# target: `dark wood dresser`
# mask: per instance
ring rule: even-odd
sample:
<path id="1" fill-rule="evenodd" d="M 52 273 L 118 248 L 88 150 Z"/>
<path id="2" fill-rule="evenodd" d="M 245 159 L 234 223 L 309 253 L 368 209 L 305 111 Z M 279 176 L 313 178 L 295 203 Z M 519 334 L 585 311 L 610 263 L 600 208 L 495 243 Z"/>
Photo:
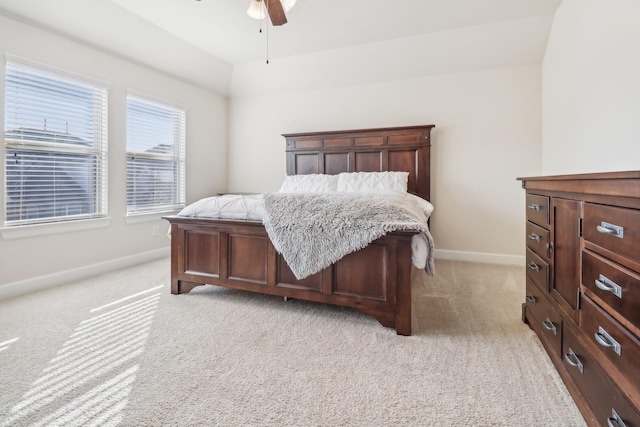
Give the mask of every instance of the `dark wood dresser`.
<path id="1" fill-rule="evenodd" d="M 621 172 L 518 178 L 526 191 L 526 294 L 522 318 L 535 331 L 589 426 L 640 427 L 640 171 Z"/>

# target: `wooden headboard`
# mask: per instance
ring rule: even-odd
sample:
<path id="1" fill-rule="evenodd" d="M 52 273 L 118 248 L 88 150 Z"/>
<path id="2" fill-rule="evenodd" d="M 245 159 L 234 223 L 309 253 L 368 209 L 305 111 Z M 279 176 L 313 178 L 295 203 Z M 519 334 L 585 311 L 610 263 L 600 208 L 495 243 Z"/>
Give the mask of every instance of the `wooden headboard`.
<path id="1" fill-rule="evenodd" d="M 365 172 L 404 171 L 409 172 L 408 191 L 430 201 L 430 133 L 434 125 L 418 126 L 305 133 L 283 134 L 286 139 L 286 147 L 287 175 L 311 174 L 338 174 L 342 172 Z"/>

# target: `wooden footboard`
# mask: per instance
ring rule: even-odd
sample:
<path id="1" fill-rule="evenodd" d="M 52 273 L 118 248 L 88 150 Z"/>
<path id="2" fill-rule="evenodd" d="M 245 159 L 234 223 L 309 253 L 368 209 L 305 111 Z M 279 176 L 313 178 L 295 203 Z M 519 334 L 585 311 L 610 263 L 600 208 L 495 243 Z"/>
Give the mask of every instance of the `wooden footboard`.
<path id="1" fill-rule="evenodd" d="M 165 218 L 171 223 L 171 290 L 173 294 L 187 293 L 196 286 L 208 284 L 249 291 L 355 308 L 377 319 L 382 325 L 395 329 L 399 335 L 411 335 L 411 238 L 414 232 L 393 232 L 375 241 L 365 248 L 346 256 L 334 264 L 315 274 L 298 281 L 281 255 L 276 252 L 261 222 L 186 218 L 173 216 Z"/>

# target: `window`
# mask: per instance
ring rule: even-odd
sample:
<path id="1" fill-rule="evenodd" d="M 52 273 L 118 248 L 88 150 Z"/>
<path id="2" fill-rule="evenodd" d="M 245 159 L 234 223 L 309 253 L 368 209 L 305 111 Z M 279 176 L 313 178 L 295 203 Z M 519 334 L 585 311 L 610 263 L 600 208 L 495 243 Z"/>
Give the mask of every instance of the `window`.
<path id="1" fill-rule="evenodd" d="M 107 214 L 106 169 L 107 147 L 107 84 L 63 72 L 53 70 L 21 60 L 8 59 L 6 68 L 5 95 L 5 215 L 4 222 L 6 226 L 103 217 Z"/>
<path id="2" fill-rule="evenodd" d="M 185 206 L 185 110 L 132 96 L 127 96 L 127 215 L 177 210 Z"/>

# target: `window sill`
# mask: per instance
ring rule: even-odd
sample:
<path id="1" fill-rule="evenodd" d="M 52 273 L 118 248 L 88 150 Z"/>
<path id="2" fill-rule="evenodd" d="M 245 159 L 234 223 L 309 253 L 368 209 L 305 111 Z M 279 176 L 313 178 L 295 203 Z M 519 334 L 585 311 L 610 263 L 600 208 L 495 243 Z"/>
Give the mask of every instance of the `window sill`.
<path id="1" fill-rule="evenodd" d="M 110 216 L 105 218 L 69 221 L 41 224 L 25 225 L 10 227 L 0 228 L 0 234 L 4 240 L 11 240 L 35 237 L 79 231 L 93 229 L 105 228 L 109 226 L 111 222 Z"/>

